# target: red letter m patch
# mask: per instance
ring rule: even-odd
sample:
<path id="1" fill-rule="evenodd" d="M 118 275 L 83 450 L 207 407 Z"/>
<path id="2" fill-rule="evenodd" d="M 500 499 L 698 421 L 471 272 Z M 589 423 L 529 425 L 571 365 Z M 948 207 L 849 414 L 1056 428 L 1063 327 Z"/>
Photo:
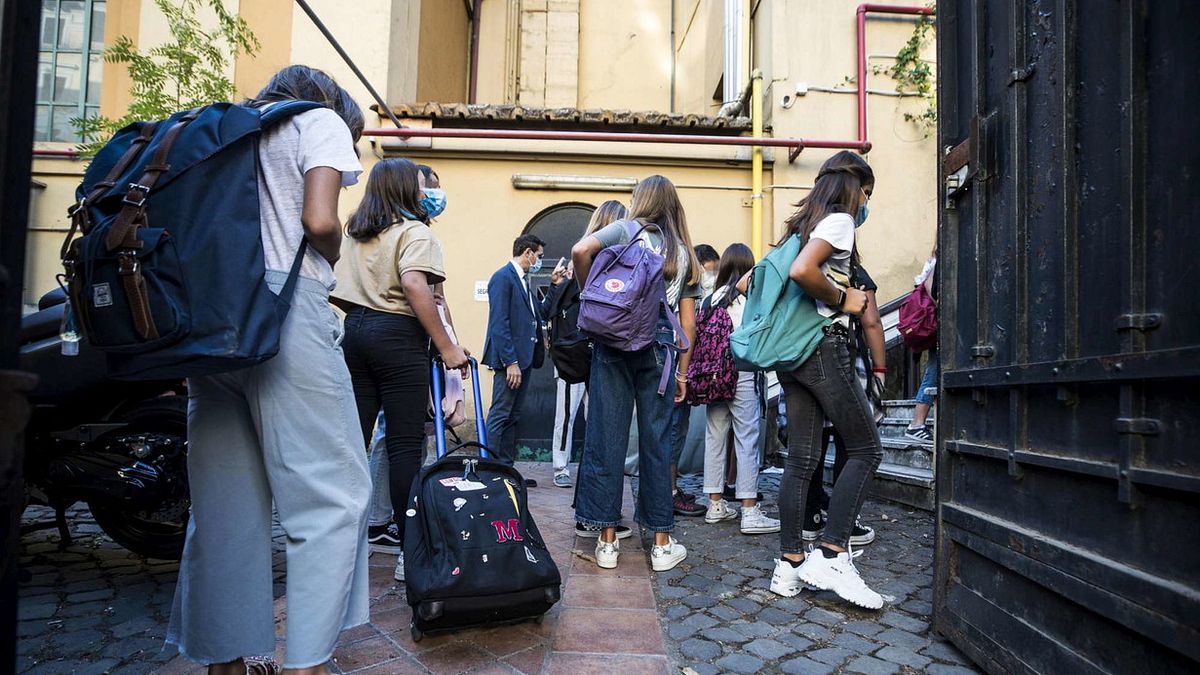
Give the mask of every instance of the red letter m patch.
<path id="1" fill-rule="evenodd" d="M 507 541 L 524 541 L 519 532 L 519 519 L 502 520 L 492 521 L 492 525 L 496 531 L 498 543 L 503 543 Z"/>

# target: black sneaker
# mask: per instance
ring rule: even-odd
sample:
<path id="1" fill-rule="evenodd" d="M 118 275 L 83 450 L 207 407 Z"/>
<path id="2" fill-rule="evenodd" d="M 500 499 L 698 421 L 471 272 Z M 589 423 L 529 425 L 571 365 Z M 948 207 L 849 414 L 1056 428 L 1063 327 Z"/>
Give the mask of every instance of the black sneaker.
<path id="1" fill-rule="evenodd" d="M 402 554 L 402 542 L 397 525 L 392 522 L 385 525 L 368 527 L 368 539 L 370 546 L 370 551 L 394 555 Z"/>
<path id="2" fill-rule="evenodd" d="M 873 528 L 862 525 L 860 521 L 856 518 L 849 541 L 852 546 L 864 546 L 871 543 L 875 540 L 875 532 Z"/>
<path id="3" fill-rule="evenodd" d="M 586 525 L 581 523 L 576 523 L 575 530 L 576 537 L 589 538 L 598 538 L 602 528 L 595 526 Z M 616 528 L 616 539 L 626 539 L 632 535 L 632 529 L 626 526 L 618 525 Z"/>
<path id="4" fill-rule="evenodd" d="M 933 442 L 933 436 L 925 426 L 919 427 L 910 427 L 905 430 L 905 438 L 914 441 L 924 444 L 928 444 Z"/>
<path id="5" fill-rule="evenodd" d="M 824 529 L 827 521 L 826 512 L 820 511 L 806 519 L 802 532 L 802 539 L 805 541 L 815 541 Z"/>
<path id="6" fill-rule="evenodd" d="M 693 516 L 700 516 L 706 513 L 708 507 L 700 505 L 696 502 L 694 497 L 679 489 L 673 496 L 673 510 L 676 515 Z"/>

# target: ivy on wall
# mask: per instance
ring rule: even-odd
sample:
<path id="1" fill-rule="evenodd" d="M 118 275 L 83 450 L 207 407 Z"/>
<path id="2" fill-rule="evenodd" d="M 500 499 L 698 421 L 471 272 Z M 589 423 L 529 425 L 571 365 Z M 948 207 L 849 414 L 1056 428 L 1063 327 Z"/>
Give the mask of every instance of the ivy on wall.
<path id="1" fill-rule="evenodd" d="M 919 125 L 928 133 L 936 127 L 937 117 L 936 94 L 936 75 L 934 66 L 920 58 L 922 51 L 934 29 L 934 20 L 932 15 L 919 15 L 912 34 L 908 40 L 896 55 L 894 64 L 888 67 L 876 66 L 873 71 L 877 74 L 888 74 L 896 83 L 896 92 L 919 95 L 925 103 L 923 111 L 917 113 L 904 113 L 905 120 Z"/>

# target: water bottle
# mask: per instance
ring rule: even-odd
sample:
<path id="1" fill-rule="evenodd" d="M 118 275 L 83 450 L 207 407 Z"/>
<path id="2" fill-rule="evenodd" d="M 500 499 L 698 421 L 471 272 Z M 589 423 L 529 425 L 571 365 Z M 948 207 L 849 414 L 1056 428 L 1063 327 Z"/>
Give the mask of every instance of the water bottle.
<path id="1" fill-rule="evenodd" d="M 62 356 L 77 356 L 79 353 L 79 344 L 81 336 L 78 330 L 77 320 L 73 308 L 72 304 L 69 299 L 64 304 L 64 308 L 62 322 L 60 328 L 60 338 L 62 342 L 61 350 Z"/>

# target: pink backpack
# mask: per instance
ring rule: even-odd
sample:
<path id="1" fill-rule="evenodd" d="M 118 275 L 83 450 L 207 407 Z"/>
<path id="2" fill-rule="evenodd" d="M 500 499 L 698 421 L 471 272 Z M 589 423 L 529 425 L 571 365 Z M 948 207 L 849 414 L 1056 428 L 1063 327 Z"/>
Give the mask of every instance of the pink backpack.
<path id="1" fill-rule="evenodd" d="M 686 400 L 691 405 L 702 405 L 733 400 L 735 394 L 739 374 L 734 364 L 729 341 L 729 337 L 734 328 L 729 313 L 725 308 L 710 305 L 701 309 L 696 318 L 696 329 L 693 356 L 687 371 L 688 383 Z"/>
<path id="2" fill-rule="evenodd" d="M 924 283 L 917 285 L 899 307 L 899 318 L 898 329 L 905 344 L 913 351 L 919 353 L 936 347 L 938 324 L 936 306 Z"/>

